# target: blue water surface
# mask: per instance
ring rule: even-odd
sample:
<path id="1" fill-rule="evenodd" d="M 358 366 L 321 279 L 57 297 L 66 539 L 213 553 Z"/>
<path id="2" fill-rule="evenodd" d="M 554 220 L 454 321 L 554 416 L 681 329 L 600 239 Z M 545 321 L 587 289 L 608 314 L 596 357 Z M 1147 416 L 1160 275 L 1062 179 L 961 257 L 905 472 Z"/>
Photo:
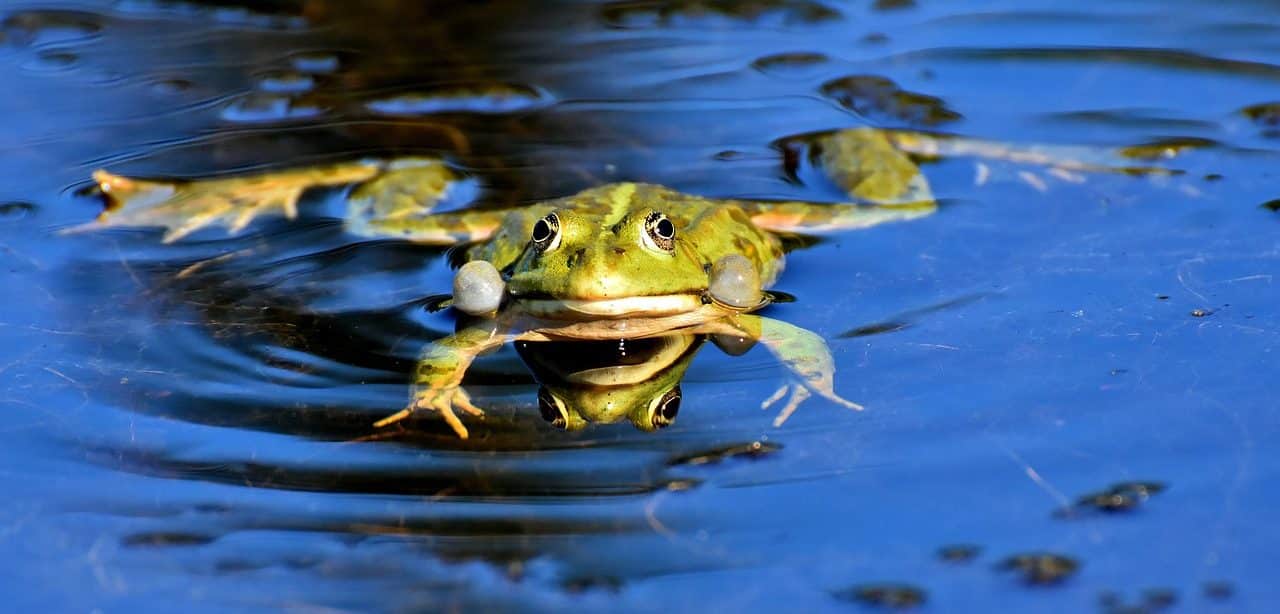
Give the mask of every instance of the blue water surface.
<path id="1" fill-rule="evenodd" d="M 8 2 L 0 7 L 0 255 L 6 293 L 0 308 L 0 589 L 6 610 L 102 612 L 516 610 L 634 611 L 847 610 L 892 608 L 876 595 L 916 600 L 921 611 L 1111 612 L 1160 610 L 1267 612 L 1280 600 L 1278 365 L 1280 361 L 1280 13 L 1263 0 L 710 1 L 415 3 L 86 1 Z M 506 206 L 560 196 L 607 181 L 647 181 L 706 196 L 834 201 L 831 187 L 788 170 L 785 142 L 814 132 L 861 126 L 919 130 L 1026 146 L 1082 146 L 1086 152 L 1161 143 L 1145 161 L 1175 174 L 1053 173 L 1034 165 L 950 155 L 922 161 L 942 209 L 924 220 L 834 235 L 791 255 L 777 289 L 796 298 L 768 312 L 829 339 L 841 394 L 868 407 L 860 414 L 814 399 L 779 429 L 758 406 L 784 375 L 761 348 L 735 358 L 705 347 L 686 376 L 680 420 L 651 435 L 620 424 L 562 434 L 538 418 L 533 381 L 510 350 L 480 360 L 467 385 L 491 414 L 464 443 L 429 416 L 382 436 L 369 423 L 403 404 L 414 358 L 425 342 L 452 331 L 452 315 L 423 311 L 421 298 L 449 291 L 451 272 L 441 250 L 347 236 L 333 217 L 341 191 L 309 193 L 301 220 L 260 222 L 236 238 L 214 231 L 166 246 L 153 229 L 65 233 L 94 219 L 103 203 L 90 189 L 92 170 L 188 179 L 373 156 L 440 155 L 473 176 L 478 206 Z M 1070 558 L 1076 571 L 1042 583 L 1006 566 L 1011 557 L 1039 552 Z M 1075 501 L 1119 483 L 1152 483 L 1151 491 L 1110 512 Z M 854 76 L 892 84 L 844 104 L 827 84 Z M 686 459 L 755 441 L 764 452 L 692 464 Z"/>

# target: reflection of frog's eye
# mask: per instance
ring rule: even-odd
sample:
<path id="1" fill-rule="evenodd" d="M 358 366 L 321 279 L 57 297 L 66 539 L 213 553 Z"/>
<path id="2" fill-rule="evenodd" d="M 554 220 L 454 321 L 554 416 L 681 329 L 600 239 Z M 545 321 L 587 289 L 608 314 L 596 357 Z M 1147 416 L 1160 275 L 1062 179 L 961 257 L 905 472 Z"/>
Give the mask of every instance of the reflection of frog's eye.
<path id="1" fill-rule="evenodd" d="M 652 212 L 646 217 L 645 224 L 646 235 L 652 245 L 664 251 L 672 251 L 674 247 L 674 242 L 676 231 L 674 223 L 662 213 Z"/>
<path id="2" fill-rule="evenodd" d="M 534 247 L 540 251 L 546 251 L 554 248 L 559 245 L 560 225 L 558 217 L 555 213 L 551 213 L 536 222 L 531 233 L 531 240 Z"/>
<path id="3" fill-rule="evenodd" d="M 651 422 L 654 428 L 663 428 L 673 423 L 678 413 L 680 407 L 682 396 L 681 388 L 677 385 L 666 393 L 659 401 L 652 416 Z"/>
<path id="4" fill-rule="evenodd" d="M 553 396 L 545 387 L 540 387 L 538 393 L 538 401 L 540 414 L 544 420 L 554 427 L 562 429 L 567 428 L 567 421 L 558 404 Z"/>

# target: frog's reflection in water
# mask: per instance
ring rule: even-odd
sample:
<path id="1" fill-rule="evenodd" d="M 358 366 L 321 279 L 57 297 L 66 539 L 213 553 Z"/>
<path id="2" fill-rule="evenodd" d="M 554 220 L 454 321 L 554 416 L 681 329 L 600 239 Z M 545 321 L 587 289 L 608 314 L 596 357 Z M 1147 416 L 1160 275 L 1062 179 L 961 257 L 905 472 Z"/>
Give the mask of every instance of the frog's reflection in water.
<path id="1" fill-rule="evenodd" d="M 652 338 L 585 341 L 520 342 L 515 344 L 519 354 L 540 384 L 537 395 L 539 411 L 544 420 L 558 429 L 579 430 L 591 423 L 607 424 L 627 420 L 640 430 L 654 431 L 671 425 L 678 416 L 682 399 L 680 383 L 692 359 L 707 339 L 707 335 L 674 334 Z M 716 343 L 731 353 L 738 354 L 750 348 L 752 341 L 716 337 Z"/>

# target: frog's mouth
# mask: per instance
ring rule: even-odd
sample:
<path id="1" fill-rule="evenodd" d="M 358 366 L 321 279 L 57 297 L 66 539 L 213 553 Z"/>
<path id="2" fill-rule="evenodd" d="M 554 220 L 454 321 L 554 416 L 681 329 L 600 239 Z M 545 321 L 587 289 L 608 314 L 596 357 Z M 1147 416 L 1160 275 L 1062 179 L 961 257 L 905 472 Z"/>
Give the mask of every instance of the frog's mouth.
<path id="1" fill-rule="evenodd" d="M 531 295 L 517 297 L 516 302 L 525 313 L 539 317 L 559 319 L 649 317 L 672 315 L 694 311 L 703 305 L 701 294 L 670 294 L 666 295 L 635 296 L 605 299 L 573 299 Z"/>

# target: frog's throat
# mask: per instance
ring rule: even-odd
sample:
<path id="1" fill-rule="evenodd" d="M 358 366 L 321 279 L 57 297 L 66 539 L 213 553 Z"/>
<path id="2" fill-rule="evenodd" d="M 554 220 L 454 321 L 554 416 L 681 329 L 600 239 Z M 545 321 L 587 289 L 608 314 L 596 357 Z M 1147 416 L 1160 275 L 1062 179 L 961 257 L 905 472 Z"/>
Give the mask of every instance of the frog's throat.
<path id="1" fill-rule="evenodd" d="M 542 318 L 579 320 L 586 319 L 603 319 L 624 318 L 641 316 L 650 317 L 672 315 L 696 311 L 703 306 L 702 294 L 670 294 L 671 295 L 636 296 L 611 299 L 517 299 L 516 303 L 521 311 L 527 314 Z"/>

